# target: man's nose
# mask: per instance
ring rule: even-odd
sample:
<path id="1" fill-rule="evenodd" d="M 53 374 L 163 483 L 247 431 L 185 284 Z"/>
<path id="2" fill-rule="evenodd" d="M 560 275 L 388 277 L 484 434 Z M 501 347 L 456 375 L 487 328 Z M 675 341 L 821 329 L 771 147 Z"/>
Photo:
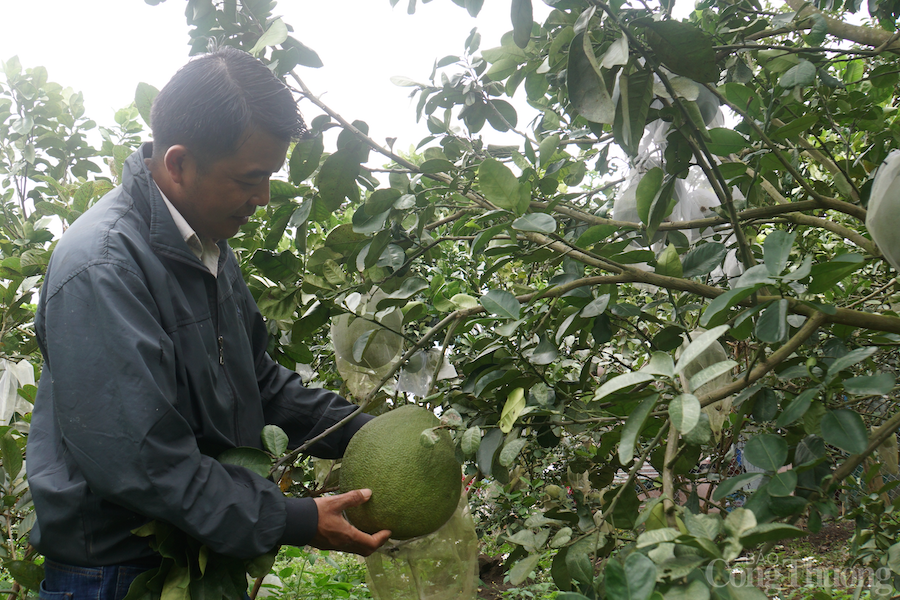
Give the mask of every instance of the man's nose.
<path id="1" fill-rule="evenodd" d="M 253 194 L 251 197 L 251 203 L 257 206 L 266 206 L 270 200 L 270 183 L 268 179 L 254 189 Z"/>

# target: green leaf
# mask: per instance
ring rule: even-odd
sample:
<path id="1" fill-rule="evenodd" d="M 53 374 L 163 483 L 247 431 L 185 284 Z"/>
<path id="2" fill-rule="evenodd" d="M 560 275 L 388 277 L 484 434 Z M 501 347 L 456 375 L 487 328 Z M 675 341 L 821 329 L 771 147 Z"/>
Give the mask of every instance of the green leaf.
<path id="1" fill-rule="evenodd" d="M 482 440 L 476 453 L 476 462 L 480 471 L 487 476 L 491 476 L 494 458 L 504 439 L 504 433 L 498 428 L 492 428 L 487 431 Z"/>
<path id="2" fill-rule="evenodd" d="M 43 566 L 35 564 L 33 561 L 17 560 L 5 562 L 2 564 L 9 572 L 17 583 L 26 588 L 38 592 L 40 589 L 40 585 L 44 577 L 44 570 Z"/>
<path id="3" fill-rule="evenodd" d="M 798 479 L 797 473 L 791 469 L 774 475 L 767 485 L 767 490 L 770 495 L 776 497 L 786 497 L 792 495 L 796 487 Z"/>
<path id="4" fill-rule="evenodd" d="M 617 106 L 613 129 L 615 140 L 630 156 L 637 155 L 640 141 L 643 135 L 650 106 L 653 99 L 653 74 L 648 71 L 640 71 L 635 73 L 627 74 L 623 73 L 619 79 L 620 99 Z M 624 36 L 620 39 L 625 46 L 625 54 L 627 59 L 627 40 Z"/>
<path id="5" fill-rule="evenodd" d="M 642 383 L 654 380 L 655 376 L 652 374 L 644 372 L 630 372 L 612 378 L 606 381 L 595 393 L 593 400 L 595 401 L 600 400 L 616 391 Z"/>
<path id="6" fill-rule="evenodd" d="M 560 135 L 551 135 L 544 138 L 540 143 L 538 150 L 540 160 L 539 165 L 541 168 L 545 168 L 551 161 L 558 148 L 560 141 Z"/>
<path id="7" fill-rule="evenodd" d="M 689 390 L 697 390 L 704 385 L 720 376 L 731 372 L 734 368 L 738 366 L 738 363 L 732 360 L 725 360 L 703 369 L 692 376 L 689 381 Z"/>
<path id="8" fill-rule="evenodd" d="M 0 438 L 0 456 L 2 456 L 3 466 L 8 475 L 10 480 L 15 480 L 21 471 L 23 464 L 23 453 L 12 434 L 11 430 L 7 430 Z"/>
<path id="9" fill-rule="evenodd" d="M 542 334 L 539 338 L 539 342 L 530 358 L 530 363 L 537 365 L 548 365 L 558 358 L 558 349 L 551 336 L 546 336 Z"/>
<path id="10" fill-rule="evenodd" d="M 682 535 L 678 529 L 667 528 L 654 529 L 648 530 L 640 534 L 636 541 L 636 548 L 643 548 L 656 545 L 662 543 L 672 542 Z"/>
<path id="11" fill-rule="evenodd" d="M 523 49 L 528 45 L 531 36 L 533 20 L 532 0 L 512 0 L 511 11 L 511 19 L 513 27 L 513 38 L 514 42 L 518 47 Z"/>
<path id="12" fill-rule="evenodd" d="M 175 565 L 171 569 L 165 579 L 162 590 L 160 600 L 191 600 L 189 586 L 191 578 L 190 567 L 184 565 L 183 567 Z"/>
<path id="13" fill-rule="evenodd" d="M 566 81 L 569 99 L 576 112 L 589 121 L 596 123 L 612 124 L 615 120 L 616 108 L 610 97 L 591 45 L 590 36 L 586 36 L 584 32 L 580 32 L 573 38 L 569 51 Z"/>
<path id="14" fill-rule="evenodd" d="M 745 288 L 760 285 L 774 284 L 774 280 L 770 277 L 767 269 L 764 264 L 759 264 L 751 267 L 742 274 L 734 285 L 735 288 Z"/>
<path id="15" fill-rule="evenodd" d="M 279 45 L 284 43 L 288 37 L 288 29 L 282 19 L 278 18 L 271 24 L 265 33 L 261 36 L 253 47 L 249 51 L 250 55 L 257 56 L 264 51 L 266 47 Z"/>
<path id="16" fill-rule="evenodd" d="M 151 109 L 153 101 L 158 93 L 158 89 L 151 85 L 143 82 L 139 82 L 135 92 L 135 104 L 141 117 L 148 126 L 151 126 Z"/>
<path id="17" fill-rule="evenodd" d="M 819 387 L 809 389 L 805 390 L 797 396 L 787 405 L 782 413 L 778 418 L 776 422 L 776 427 L 783 428 L 790 426 L 799 419 L 807 412 L 811 405 L 813 400 L 822 392 Z"/>
<path id="18" fill-rule="evenodd" d="M 788 454 L 788 448 L 787 441 L 780 436 L 772 434 L 759 434 L 748 441 L 745 447 L 745 455 L 751 464 L 766 471 L 776 471 L 785 464 Z"/>
<path id="19" fill-rule="evenodd" d="M 268 452 L 276 456 L 280 456 L 285 453 L 288 447 L 289 439 L 287 434 L 279 426 L 269 424 L 264 427 L 261 434 L 263 445 Z"/>
<path id="20" fill-rule="evenodd" d="M 389 210 L 379 213 L 370 214 L 366 205 L 360 207 L 354 212 L 351 220 L 354 232 L 359 234 L 370 235 L 383 230 L 390 214 Z"/>
<path id="21" fill-rule="evenodd" d="M 789 301 L 785 299 L 781 299 L 773 302 L 763 311 L 759 318 L 755 329 L 756 334 L 760 341 L 771 343 L 781 343 L 787 338 L 788 330 L 787 315 L 788 313 Z"/>
<path id="22" fill-rule="evenodd" d="M 603 314 L 606 310 L 610 301 L 610 294 L 602 294 L 602 295 L 594 299 L 582 308 L 580 315 L 583 318 L 592 318 Z"/>
<path id="23" fill-rule="evenodd" d="M 618 452 L 619 461 L 621 465 L 626 466 L 630 464 L 634 457 L 635 446 L 639 435 L 650 413 L 655 406 L 658 396 L 654 394 L 644 399 L 638 406 L 628 417 L 622 431 Z"/>
<path id="24" fill-rule="evenodd" d="M 827 443 L 853 454 L 861 454 L 866 450 L 868 443 L 868 432 L 861 416 L 854 411 L 847 409 L 838 409 L 827 412 L 822 419 L 821 425 L 822 437 Z"/>
<path id="25" fill-rule="evenodd" d="M 481 443 L 482 436 L 482 432 L 478 425 L 465 430 L 461 439 L 460 447 L 464 455 L 469 456 L 474 455 L 477 451 Z"/>
<path id="26" fill-rule="evenodd" d="M 434 158 L 423 162 L 419 167 L 419 170 L 423 173 L 429 174 L 447 172 L 452 171 L 455 167 L 451 161 L 440 158 Z"/>
<path id="27" fill-rule="evenodd" d="M 728 82 L 721 88 L 724 92 L 725 97 L 731 102 L 745 110 L 752 116 L 760 116 L 762 105 L 758 96 L 755 91 L 748 87 L 739 83 L 733 82 Z"/>
<path id="28" fill-rule="evenodd" d="M 724 259 L 727 253 L 727 247 L 723 244 L 716 242 L 711 242 L 699 246 L 689 252 L 683 256 L 682 261 L 683 277 L 688 278 L 707 275 L 720 265 Z"/>
<path id="29" fill-rule="evenodd" d="M 738 538 L 748 531 L 757 526 L 757 520 L 755 515 L 751 510 L 744 508 L 737 508 L 730 512 L 725 519 L 725 530 L 732 536 Z"/>
<path id="30" fill-rule="evenodd" d="M 791 120 L 790 122 L 776 129 L 770 133 L 770 137 L 774 140 L 793 139 L 804 133 L 812 126 L 819 122 L 819 116 L 814 113 L 810 113 Z"/>
<path id="31" fill-rule="evenodd" d="M 865 259 L 860 255 L 853 253 L 841 255 L 826 263 L 813 265 L 811 269 L 811 281 L 808 288 L 809 292 L 815 294 L 822 293 L 830 289 L 836 285 L 846 277 L 860 268 L 865 264 Z"/>
<path id="32" fill-rule="evenodd" d="M 421 446 L 427 449 L 432 448 L 440 441 L 440 436 L 434 428 L 429 428 L 422 431 L 420 435 L 419 441 Z"/>
<path id="33" fill-rule="evenodd" d="M 716 64 L 716 56 L 712 38 L 694 25 L 674 20 L 650 22 L 647 26 L 648 31 L 647 40 L 660 61 L 673 72 L 701 83 L 717 83 L 719 78 L 719 69 Z"/>
<path id="34" fill-rule="evenodd" d="M 766 237 L 763 247 L 764 255 L 764 261 L 768 272 L 772 277 L 780 275 L 785 270 L 796 235 L 780 230 L 775 230 Z"/>
<path id="35" fill-rule="evenodd" d="M 635 194 L 638 216 L 646 226 L 649 222 L 651 209 L 655 200 L 658 196 L 661 189 L 664 176 L 663 170 L 658 167 L 654 167 L 647 172 L 641 179 L 637 186 Z"/>
<path id="36" fill-rule="evenodd" d="M 804 40 L 809 46 L 814 47 L 820 46 L 826 38 L 828 31 L 828 22 L 822 14 L 817 12 L 813 12 L 808 16 L 813 25 L 811 26 L 810 33 L 804 36 Z"/>
<path id="37" fill-rule="evenodd" d="M 288 36 L 283 45 L 284 49 L 289 49 L 296 59 L 298 64 L 312 68 L 320 68 L 324 65 L 316 51 L 292 37 Z"/>
<path id="38" fill-rule="evenodd" d="M 421 278 L 417 277 L 410 277 L 404 280 L 400 288 L 378 301 L 376 307 L 377 311 L 382 311 L 393 306 L 405 306 L 409 300 L 419 293 L 429 288 L 428 282 Z"/>
<path id="39" fill-rule="evenodd" d="M 707 147 L 710 152 L 718 156 L 726 157 L 732 154 L 738 154 L 749 145 L 746 139 L 739 133 L 733 129 L 719 128 L 713 128 L 708 130 L 711 142 L 707 143 Z"/>
<path id="40" fill-rule="evenodd" d="M 764 523 L 744 531 L 740 538 L 740 543 L 746 547 L 752 547 L 762 543 L 807 536 L 807 532 L 794 526 L 780 523 Z"/>
<path id="41" fill-rule="evenodd" d="M 527 208 L 530 201 L 530 186 L 519 182 L 513 173 L 506 165 L 492 158 L 487 158 L 478 168 L 478 178 L 481 185 L 481 190 L 487 200 L 500 208 L 511 211 L 518 215 L 523 214 Z"/>
<path id="42" fill-rule="evenodd" d="M 737 288 L 724 293 L 714 299 L 707 307 L 699 321 L 702 326 L 707 327 L 715 323 L 725 321 L 729 309 L 751 295 L 755 291 L 755 287 L 748 288 Z"/>
<path id="43" fill-rule="evenodd" d="M 863 347 L 852 350 L 845 355 L 834 360 L 829 367 L 828 370 L 826 382 L 830 382 L 836 378 L 840 372 L 853 366 L 869 358 L 878 351 L 878 347 Z"/>
<path id="44" fill-rule="evenodd" d="M 791 88 L 799 86 L 810 86 L 815 82 L 816 74 L 816 66 L 809 61 L 801 58 L 798 64 L 786 71 L 779 81 L 779 85 L 784 88 Z"/>
<path id="45" fill-rule="evenodd" d="M 266 576 L 271 570 L 277 557 L 278 549 L 276 548 L 262 555 L 255 557 L 246 563 L 246 570 L 247 574 L 254 578 L 260 578 Z M 199 600 L 195 598 L 191 600 Z"/>
<path id="46" fill-rule="evenodd" d="M 360 162 L 356 152 L 345 150 L 338 150 L 327 158 L 320 169 L 316 178 L 316 185 L 319 190 L 319 197 L 321 209 L 314 213 L 316 221 L 324 221 L 332 213 L 339 208 L 345 199 L 355 202 L 359 200 L 359 190 L 356 181 L 360 171 Z"/>
<path id="47" fill-rule="evenodd" d="M 596 225 L 589 228 L 580 236 L 575 244 L 581 248 L 585 248 L 605 239 L 612 234 L 617 232 L 618 228 L 614 225 Z"/>
<path id="48" fill-rule="evenodd" d="M 722 481 L 715 489 L 711 498 L 715 501 L 720 501 L 726 497 L 749 484 L 753 483 L 764 476 L 760 473 L 744 473 Z"/>
<path id="49" fill-rule="evenodd" d="M 503 290 L 491 290 L 480 298 L 481 305 L 490 313 L 500 317 L 514 320 L 519 318 L 520 312 L 520 303 L 512 294 Z"/>
<path id="50" fill-rule="evenodd" d="M 542 555 L 538 553 L 530 555 L 517 562 L 510 572 L 509 577 L 510 584 L 517 586 L 525 581 L 536 567 L 540 560 Z"/>
<path id="51" fill-rule="evenodd" d="M 655 236 L 659 226 L 665 218 L 670 212 L 676 180 L 674 177 L 666 177 L 658 193 L 652 201 L 649 212 L 648 217 L 646 236 L 650 241 Z"/>
<path id="52" fill-rule="evenodd" d="M 648 600 L 653 592 L 656 584 L 657 568 L 652 560 L 640 552 L 634 552 L 625 559 L 623 566 L 618 560 L 612 559 L 607 562 L 604 575 L 606 598 L 610 600 Z"/>
<path id="53" fill-rule="evenodd" d="M 657 375 L 662 375 L 670 378 L 674 378 L 674 363 L 670 355 L 665 352 L 653 352 L 650 359 L 647 364 L 642 367 L 639 371 Z"/>
<path id="54" fill-rule="evenodd" d="M 256 448 L 248 447 L 237 447 L 225 451 L 216 458 L 221 463 L 240 466 L 245 468 L 263 477 L 268 477 L 270 471 L 272 466 L 272 459 L 264 452 Z"/>
<path id="55" fill-rule="evenodd" d="M 676 373 L 680 373 L 703 353 L 708 348 L 716 342 L 730 327 L 726 325 L 722 325 L 704 332 L 695 338 L 682 353 L 676 364 L 675 369 Z"/>
<path id="56" fill-rule="evenodd" d="M 843 383 L 845 391 L 853 395 L 886 395 L 891 392 L 896 382 L 894 375 L 887 373 L 880 373 L 876 375 L 856 377 L 847 379 Z"/>
<path id="57" fill-rule="evenodd" d="M 555 232 L 557 227 L 557 221 L 551 216 L 544 213 L 530 213 L 514 220 L 511 225 L 512 228 L 519 231 L 534 232 L 548 234 Z"/>
<path id="58" fill-rule="evenodd" d="M 675 398 L 670 402 L 668 411 L 673 426 L 681 433 L 688 432 L 694 428 L 699 420 L 701 412 L 701 407 L 698 399 L 693 394 L 681 394 Z"/>
<path id="59" fill-rule="evenodd" d="M 312 175 L 319 166 L 319 162 L 324 150 L 324 143 L 322 133 L 318 135 L 298 141 L 295 145 L 292 151 L 289 163 L 289 175 L 291 183 L 295 185 L 299 185 Z"/>
<path id="60" fill-rule="evenodd" d="M 683 268 L 674 244 L 669 244 L 657 259 L 656 273 L 665 276 L 680 278 L 683 276 Z"/>
<path id="61" fill-rule="evenodd" d="M 524 438 L 518 438 L 506 444 L 501 451 L 498 460 L 501 465 L 508 468 L 512 466 L 521 451 L 527 445 L 528 440 Z"/>
<path id="62" fill-rule="evenodd" d="M 526 405 L 526 401 L 524 393 L 524 389 L 520 387 L 515 389 L 510 392 L 502 410 L 499 425 L 500 432 L 509 433 L 514 425 L 518 417 L 524 409 Z"/>

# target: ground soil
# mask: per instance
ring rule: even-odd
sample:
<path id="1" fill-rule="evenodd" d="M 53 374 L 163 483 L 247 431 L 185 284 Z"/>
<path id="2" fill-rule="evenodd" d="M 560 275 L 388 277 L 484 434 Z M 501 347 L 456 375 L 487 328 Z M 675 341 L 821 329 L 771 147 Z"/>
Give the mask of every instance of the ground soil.
<path id="1" fill-rule="evenodd" d="M 478 590 L 478 598 L 488 600 L 499 600 L 502 596 L 503 592 L 514 586 L 504 582 L 505 572 L 503 568 L 503 560 L 499 557 L 492 557 L 482 554 L 479 558 L 479 574 L 482 584 Z"/>

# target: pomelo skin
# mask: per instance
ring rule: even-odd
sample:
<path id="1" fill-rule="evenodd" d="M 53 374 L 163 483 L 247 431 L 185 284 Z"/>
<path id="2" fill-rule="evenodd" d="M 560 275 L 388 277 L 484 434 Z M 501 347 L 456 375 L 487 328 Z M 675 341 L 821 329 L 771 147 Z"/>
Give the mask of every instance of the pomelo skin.
<path id="1" fill-rule="evenodd" d="M 385 529 L 391 530 L 391 539 L 402 540 L 426 535 L 435 531 L 448 521 L 457 508 L 461 491 L 461 468 L 455 457 L 454 445 L 447 430 L 439 430 L 439 440 L 433 447 L 426 447 L 420 442 L 421 432 L 441 424 L 433 413 L 414 405 L 405 405 L 382 415 L 364 425 L 352 438 L 342 460 L 340 472 L 340 493 L 367 488 L 373 491 L 371 499 L 360 506 L 348 508 L 345 513 L 350 522 L 360 530 L 372 534 Z"/>

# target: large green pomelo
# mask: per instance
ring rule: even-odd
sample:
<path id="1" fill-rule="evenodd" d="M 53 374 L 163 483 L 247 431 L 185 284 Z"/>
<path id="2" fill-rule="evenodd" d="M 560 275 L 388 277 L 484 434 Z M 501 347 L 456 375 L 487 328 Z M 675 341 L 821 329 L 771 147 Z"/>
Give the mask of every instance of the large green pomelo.
<path id="1" fill-rule="evenodd" d="M 406 405 L 380 416 L 364 425 L 353 437 L 347 447 L 340 469 L 340 492 L 367 488 L 372 490 L 372 499 L 358 507 L 347 509 L 346 514 L 351 523 L 362 531 L 374 533 L 384 529 L 391 529 L 393 539 L 407 539 L 432 533 L 445 524 L 457 508 L 461 491 L 461 471 L 450 435 L 446 430 L 439 430 L 439 440 L 433 447 L 427 447 L 419 441 L 423 431 L 441 424 L 434 414 L 417 406 Z"/>

